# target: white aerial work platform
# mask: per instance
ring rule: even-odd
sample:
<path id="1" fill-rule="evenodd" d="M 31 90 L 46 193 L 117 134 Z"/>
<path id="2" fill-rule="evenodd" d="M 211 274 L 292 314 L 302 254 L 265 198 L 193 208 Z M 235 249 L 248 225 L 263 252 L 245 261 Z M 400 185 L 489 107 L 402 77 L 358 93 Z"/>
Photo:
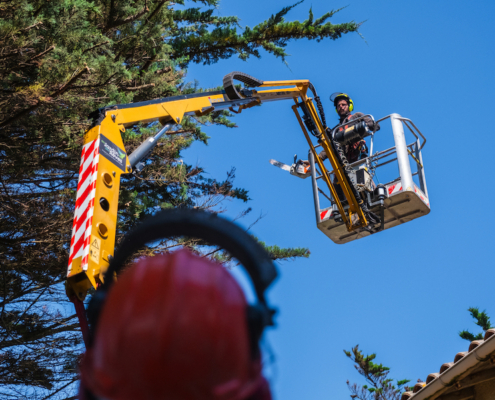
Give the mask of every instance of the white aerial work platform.
<path id="1" fill-rule="evenodd" d="M 430 203 L 426 183 L 423 159 L 421 151 L 426 143 L 426 138 L 410 119 L 404 118 L 397 114 L 391 114 L 377 121 L 377 123 L 390 119 L 394 146 L 381 151 L 373 153 L 375 136 L 382 138 L 386 134 L 385 129 L 378 133 L 370 131 L 370 156 L 350 164 L 347 169 L 349 178 L 357 187 L 361 197 L 366 198 L 369 211 L 379 216 L 380 222 L 363 229 L 349 230 L 340 215 L 337 203 L 331 194 L 326 192 L 319 187 L 318 183 L 324 176 L 319 165 L 315 163 L 315 150 L 322 145 L 316 145 L 309 152 L 309 161 L 296 161 L 290 166 L 270 159 L 272 164 L 289 172 L 293 175 L 304 179 L 311 176 L 312 180 L 317 227 L 336 244 L 343 244 L 400 225 L 426 215 L 430 212 Z M 392 170 L 393 178 L 384 182 L 378 182 L 377 173 L 378 169 L 387 169 L 388 175 Z M 325 168 L 324 173 L 328 174 L 329 179 L 325 179 L 324 188 L 331 182 L 336 183 L 334 171 L 321 164 Z M 414 138 L 411 143 L 407 144 L 404 129 L 404 125 Z M 339 199 L 347 217 L 350 209 L 345 200 Z M 357 119 L 369 118 L 375 120 L 370 114 Z M 394 166 L 398 167 L 398 177 L 396 177 L 397 171 Z M 411 165 L 416 168 L 412 173 Z M 321 206 L 325 201 L 328 206 Z"/>
<path id="2" fill-rule="evenodd" d="M 378 231 L 388 229 L 426 215 L 430 212 L 430 203 L 426 183 L 423 160 L 421 151 L 426 143 L 426 139 L 412 121 L 397 114 L 392 114 L 377 121 L 391 120 L 393 136 L 395 146 L 373 154 L 373 142 L 377 133 L 371 134 L 370 156 L 349 165 L 355 170 L 365 167 L 374 176 L 377 169 L 389 164 L 394 163 L 398 164 L 399 176 L 383 185 L 386 189 L 384 194 L 383 207 L 378 201 L 370 210 L 378 215 L 382 215 L 382 225 Z M 367 230 L 349 232 L 342 221 L 332 198 L 318 187 L 318 180 L 322 177 L 315 167 L 314 156 L 310 150 L 309 157 L 317 225 L 320 230 L 333 241 L 338 244 L 346 243 L 370 235 Z M 416 138 L 411 143 L 407 144 L 403 126 Z M 331 202 L 330 207 L 320 208 L 320 195 L 324 197 Z M 413 161 L 416 171 L 412 173 L 410 161 Z M 419 185 L 414 182 L 413 175 L 418 177 Z"/>

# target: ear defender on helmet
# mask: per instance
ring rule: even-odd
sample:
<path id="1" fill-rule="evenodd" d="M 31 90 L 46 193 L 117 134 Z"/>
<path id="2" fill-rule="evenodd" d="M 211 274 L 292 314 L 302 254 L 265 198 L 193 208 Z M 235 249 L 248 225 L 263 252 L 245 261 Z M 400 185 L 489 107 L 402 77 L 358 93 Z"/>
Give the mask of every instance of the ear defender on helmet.
<path id="1" fill-rule="evenodd" d="M 105 303 L 109 290 L 114 284 L 113 277 L 119 274 L 128 259 L 139 250 L 145 247 L 146 243 L 151 243 L 168 238 L 184 236 L 201 239 L 211 245 L 218 245 L 239 261 L 251 278 L 257 298 L 256 305 L 247 305 L 246 312 L 252 356 L 258 357 L 258 343 L 266 327 L 274 325 L 273 321 L 274 309 L 269 307 L 264 296 L 265 291 L 276 278 L 278 274 L 274 264 L 264 249 L 248 234 L 241 228 L 233 223 L 214 214 L 198 210 L 182 209 L 176 210 L 164 210 L 147 219 L 125 237 L 115 254 L 105 275 L 105 283 L 96 292 L 93 296 L 88 307 L 88 318 L 91 326 L 92 342 L 94 339 L 100 314 Z"/>
<path id="2" fill-rule="evenodd" d="M 334 104 L 337 113 L 337 105 L 338 101 L 342 99 L 346 100 L 349 106 L 349 112 L 352 112 L 354 108 L 354 105 L 352 100 L 349 95 L 346 94 L 341 92 L 334 92 L 330 97 L 330 102 L 331 100 Z"/>
<path id="3" fill-rule="evenodd" d="M 202 399 L 271 400 L 269 385 L 263 375 L 259 341 L 266 327 L 273 325 L 275 310 L 266 303 L 265 292 L 278 275 L 274 264 L 262 246 L 239 226 L 214 214 L 198 210 L 179 209 L 162 211 L 150 217 L 130 232 L 121 243 L 109 265 L 103 284 L 93 296 L 88 307 L 88 317 L 91 329 L 91 340 L 80 366 L 81 375 L 80 398 L 86 400 L 101 398 L 112 400 L 153 399 Z M 131 266 L 122 271 L 138 250 L 161 241 L 178 237 L 197 238 L 203 244 L 218 246 L 239 262 L 250 277 L 257 299 L 254 304 L 249 304 L 239 282 L 220 264 L 184 249 L 138 260 Z M 121 272 L 117 284 L 113 278 Z"/>

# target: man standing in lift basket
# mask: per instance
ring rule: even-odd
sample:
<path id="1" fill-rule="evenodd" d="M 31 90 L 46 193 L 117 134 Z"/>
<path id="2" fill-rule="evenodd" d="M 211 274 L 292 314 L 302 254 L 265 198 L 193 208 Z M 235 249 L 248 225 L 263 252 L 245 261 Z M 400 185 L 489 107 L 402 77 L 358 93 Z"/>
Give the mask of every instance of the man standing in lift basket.
<path id="1" fill-rule="evenodd" d="M 333 101 L 336 111 L 340 118 L 338 126 L 343 125 L 339 128 L 339 132 L 355 124 L 352 122 L 359 119 L 364 120 L 368 128 L 373 131 L 377 131 L 381 129 L 378 123 L 374 123 L 370 117 L 366 117 L 362 118 L 365 114 L 358 112 L 351 114 L 354 108 L 354 105 L 352 100 L 346 93 L 336 92 L 330 96 L 330 100 Z M 344 146 L 344 153 L 349 163 L 352 163 L 368 156 L 368 149 L 365 140 L 359 139 Z M 336 179 L 334 179 L 335 188 L 341 201 L 345 200 L 345 197 L 341 188 L 337 183 Z M 323 161 L 328 158 L 326 152 L 322 151 L 318 156 Z"/>
<path id="2" fill-rule="evenodd" d="M 333 101 L 337 113 L 338 113 L 340 120 L 338 125 L 345 125 L 338 130 L 343 130 L 353 125 L 353 120 L 361 119 L 365 114 L 358 112 L 351 114 L 354 108 L 353 101 L 346 93 L 336 92 L 330 96 L 330 100 Z M 344 152 L 348 162 L 352 163 L 368 156 L 368 149 L 365 140 L 360 139 L 345 146 Z M 365 117 L 364 120 L 369 129 L 373 131 L 375 127 L 375 131 L 381 130 L 379 124 L 375 124 L 370 117 Z M 328 158 L 324 150 L 318 155 L 322 161 L 326 160 Z"/>

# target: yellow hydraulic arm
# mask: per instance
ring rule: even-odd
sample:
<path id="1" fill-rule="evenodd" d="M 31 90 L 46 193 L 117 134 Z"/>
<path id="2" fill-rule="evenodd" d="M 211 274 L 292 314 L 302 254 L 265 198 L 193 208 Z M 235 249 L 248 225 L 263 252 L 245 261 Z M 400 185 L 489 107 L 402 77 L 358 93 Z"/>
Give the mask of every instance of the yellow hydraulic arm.
<path id="1" fill-rule="evenodd" d="M 126 127 L 139 123 L 158 121 L 162 124 L 180 124 L 185 115 L 201 116 L 216 111 L 229 109 L 237 114 L 243 110 L 266 102 L 291 99 L 296 103 L 292 106 L 320 170 L 338 207 L 341 216 L 349 231 L 368 226 L 360 201 L 356 197 L 332 146 L 332 142 L 311 98 L 306 95 L 309 88 L 316 94 L 309 80 L 275 81 L 261 81 L 240 72 L 234 72 L 224 77 L 224 90 L 164 98 L 142 102 L 111 106 L 98 110 L 92 127 L 85 133 L 80 168 L 69 260 L 67 290 L 69 297 L 76 295 L 79 300 L 83 300 L 88 290 L 102 283 L 104 274 L 114 253 L 120 181 L 120 175 L 132 172 L 139 159 L 127 155 L 121 136 Z M 311 138 L 310 132 L 327 154 L 336 178 L 349 204 L 349 213 L 345 213 L 327 169 L 319 157 Z M 233 80 L 242 82 L 252 89 L 237 89 Z M 149 151 L 155 144 L 149 140 Z"/>

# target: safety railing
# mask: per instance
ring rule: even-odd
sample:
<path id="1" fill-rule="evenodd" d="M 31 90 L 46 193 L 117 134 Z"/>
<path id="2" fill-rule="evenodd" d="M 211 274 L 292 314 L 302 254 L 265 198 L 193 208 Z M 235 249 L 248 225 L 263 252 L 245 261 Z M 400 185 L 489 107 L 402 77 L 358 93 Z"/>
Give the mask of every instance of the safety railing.
<path id="1" fill-rule="evenodd" d="M 413 177 L 418 176 L 419 189 L 428 197 L 428 192 L 426 183 L 425 170 L 423 162 L 422 151 L 426 143 L 426 138 L 423 134 L 411 120 L 395 113 L 386 116 L 376 121 L 378 123 L 390 119 L 391 121 L 394 144 L 392 147 L 373 153 L 374 147 L 375 136 L 379 132 L 373 132 L 370 136 L 369 156 L 349 164 L 352 167 L 357 167 L 361 165 L 366 164 L 369 170 L 373 171 L 386 165 L 397 162 L 399 170 L 399 176 L 383 184 L 386 186 L 398 181 L 402 182 L 403 191 L 414 190 L 414 184 Z M 312 174 L 313 192 L 314 196 L 317 221 L 320 222 L 320 206 L 319 195 L 323 196 L 333 204 L 334 202 L 330 195 L 326 193 L 318 187 L 318 182 L 323 176 L 317 168 L 312 152 L 310 150 L 309 158 Z M 411 143 L 407 144 L 404 129 L 404 125 L 414 138 Z M 416 171 L 412 173 L 411 166 L 411 159 L 416 166 Z M 327 172 L 331 177 L 333 174 L 333 170 Z"/>

